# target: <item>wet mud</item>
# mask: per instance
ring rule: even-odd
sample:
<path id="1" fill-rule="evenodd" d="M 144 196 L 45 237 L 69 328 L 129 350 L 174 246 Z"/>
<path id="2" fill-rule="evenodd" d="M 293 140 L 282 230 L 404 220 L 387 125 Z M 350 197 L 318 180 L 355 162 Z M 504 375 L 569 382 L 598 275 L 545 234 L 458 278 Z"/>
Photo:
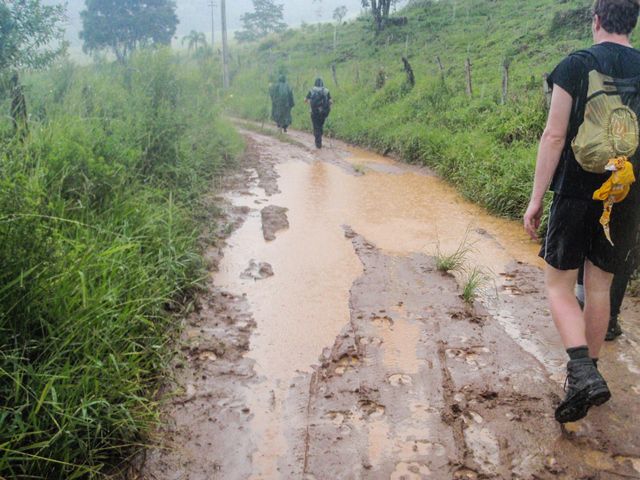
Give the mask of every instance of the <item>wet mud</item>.
<path id="1" fill-rule="evenodd" d="M 272 241 L 276 239 L 276 233 L 282 230 L 289 228 L 289 224 L 287 216 L 287 209 L 285 208 L 274 205 L 270 205 L 262 209 L 261 213 L 263 236 L 266 241 Z"/>
<path id="2" fill-rule="evenodd" d="M 313 138 L 295 131 L 292 144 L 245 130 L 249 148 L 239 174 L 226 186 L 220 231 L 207 234 L 224 238 L 206 248 L 212 271 L 208 292 L 202 296 L 198 310 L 186 320 L 163 409 L 163 427 L 157 435 L 158 448 L 149 451 L 142 478 L 155 479 L 559 479 L 640 478 L 640 364 L 639 333 L 640 303 L 628 298 L 623 315 L 624 337 L 606 346 L 599 364 L 613 391 L 612 401 L 591 410 L 586 420 L 560 428 L 553 418 L 553 409 L 562 394 L 565 358 L 547 309 L 537 248 L 526 240 L 519 224 L 489 217 L 429 173 L 330 140 L 322 151 L 313 151 Z M 479 266 L 491 277 L 472 306 L 460 296 L 464 273 L 445 274 L 436 270 L 436 253 L 454 251 L 465 237 L 469 243 L 468 267 Z"/>

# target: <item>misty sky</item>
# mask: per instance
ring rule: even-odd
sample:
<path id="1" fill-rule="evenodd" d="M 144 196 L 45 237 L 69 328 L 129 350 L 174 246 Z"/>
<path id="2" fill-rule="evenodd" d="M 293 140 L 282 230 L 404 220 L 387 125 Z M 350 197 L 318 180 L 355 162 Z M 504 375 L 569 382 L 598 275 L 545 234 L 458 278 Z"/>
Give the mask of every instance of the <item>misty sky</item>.
<path id="1" fill-rule="evenodd" d="M 347 6 L 349 18 L 361 12 L 361 0 L 322 0 L 314 2 L 313 0 L 276 0 L 276 4 L 284 4 L 285 21 L 290 25 L 295 26 L 303 22 L 312 23 L 320 21 L 330 21 L 335 8 L 342 5 Z M 201 31 L 210 36 L 211 26 L 211 11 L 209 6 L 210 0 L 176 0 L 177 11 L 180 21 L 178 28 L 177 36 L 181 37 L 193 30 Z M 78 32 L 82 29 L 79 12 L 84 9 L 85 4 L 84 0 L 67 0 L 69 22 L 67 38 L 74 45 L 79 45 Z M 242 14 L 253 9 L 252 0 L 227 0 L 228 27 L 231 31 L 241 28 L 240 18 Z M 218 42 L 220 38 L 220 19 L 218 6 L 215 10 L 216 36 Z M 59 0 L 45 0 L 45 3 L 64 3 Z M 214 0 L 215 3 L 219 4 L 219 0 Z"/>

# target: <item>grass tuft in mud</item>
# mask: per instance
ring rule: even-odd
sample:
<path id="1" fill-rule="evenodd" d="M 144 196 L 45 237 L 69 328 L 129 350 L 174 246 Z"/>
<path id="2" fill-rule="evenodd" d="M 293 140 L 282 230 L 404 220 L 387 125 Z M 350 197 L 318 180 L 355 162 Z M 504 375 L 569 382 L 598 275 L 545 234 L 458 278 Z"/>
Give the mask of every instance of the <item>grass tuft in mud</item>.
<path id="1" fill-rule="evenodd" d="M 483 290 L 488 284 L 490 280 L 490 277 L 486 271 L 481 267 L 476 266 L 467 271 L 463 278 L 461 298 L 468 304 L 472 305 L 475 300 L 479 297 Z"/>
<path id="2" fill-rule="evenodd" d="M 28 78 L 25 86 L 31 114 L 31 134 L 23 143 L 14 139 L 6 117 L 0 119 L 0 332 L 0 478 L 100 478 L 118 471 L 121 461 L 137 449 L 155 418 L 153 399 L 158 379 L 169 354 L 170 334 L 177 323 L 175 316 L 188 303 L 204 272 L 196 238 L 206 214 L 199 206 L 199 198 L 215 177 L 231 164 L 242 142 L 219 117 L 209 65 L 184 63 L 165 49 L 137 54 L 126 67 L 108 64 L 80 68 L 66 63 Z M 0 99 L 0 107 L 8 112 L 8 100 Z"/>
<path id="3" fill-rule="evenodd" d="M 455 251 L 449 254 L 443 253 L 439 241 L 437 244 L 435 257 L 437 270 L 445 273 L 458 272 L 464 270 L 467 260 L 469 254 L 474 248 L 473 244 L 469 242 L 469 230 L 467 230 L 463 239 Z"/>

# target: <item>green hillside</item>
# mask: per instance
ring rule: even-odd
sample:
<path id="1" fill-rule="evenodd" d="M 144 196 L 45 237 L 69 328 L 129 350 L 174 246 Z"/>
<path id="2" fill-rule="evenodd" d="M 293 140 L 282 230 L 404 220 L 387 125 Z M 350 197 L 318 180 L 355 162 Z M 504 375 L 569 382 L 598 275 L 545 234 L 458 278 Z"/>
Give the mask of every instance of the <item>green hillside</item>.
<path id="1" fill-rule="evenodd" d="M 537 144 L 546 119 L 546 103 L 542 88 L 544 72 L 550 72 L 566 53 L 590 44 L 590 0 L 425 0 L 413 2 L 396 16 L 407 16 L 407 25 L 389 27 L 376 37 L 368 16 L 338 27 L 338 47 L 333 49 L 334 24 L 310 25 L 269 38 L 235 53 L 233 60 L 233 87 L 227 105 L 233 113 L 247 118 L 266 119 L 269 113 L 268 86 L 280 71 L 287 73 L 298 102 L 294 112 L 294 127 L 310 129 L 308 113 L 302 101 L 315 76 L 320 75 L 331 90 L 336 104 L 326 126 L 332 135 L 381 152 L 394 154 L 406 161 L 427 165 L 458 186 L 464 195 L 482 204 L 496 214 L 515 218 L 521 215 L 528 201 Z M 507 103 L 502 105 L 502 73 L 505 60 L 510 66 L 510 83 Z M 402 55 L 408 58 L 415 72 L 416 85 L 412 88 L 408 85 L 401 60 Z M 466 94 L 465 61 L 471 60 L 473 95 L 470 99 Z M 376 84 L 381 68 L 386 76 L 386 84 L 380 89 Z M 445 69 L 443 81 L 435 58 L 440 58 Z M 338 85 L 333 81 L 331 69 L 335 63 Z"/>

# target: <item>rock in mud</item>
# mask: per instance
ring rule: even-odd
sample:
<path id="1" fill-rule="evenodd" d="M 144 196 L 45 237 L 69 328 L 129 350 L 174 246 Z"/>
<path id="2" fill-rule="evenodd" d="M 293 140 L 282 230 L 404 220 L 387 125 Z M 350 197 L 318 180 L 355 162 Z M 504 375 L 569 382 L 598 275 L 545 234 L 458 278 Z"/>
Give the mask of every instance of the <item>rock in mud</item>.
<path id="1" fill-rule="evenodd" d="M 245 279 L 249 279 L 260 280 L 273 276 L 274 274 L 272 266 L 268 263 L 263 262 L 259 262 L 259 263 L 252 259 L 249 264 L 248 268 L 241 274 L 241 278 Z"/>
<path id="2" fill-rule="evenodd" d="M 286 214 L 289 209 L 273 205 L 265 207 L 261 212 L 263 233 L 265 241 L 272 241 L 276 239 L 276 233 L 279 231 L 284 230 L 289 228 L 289 222 Z"/>

